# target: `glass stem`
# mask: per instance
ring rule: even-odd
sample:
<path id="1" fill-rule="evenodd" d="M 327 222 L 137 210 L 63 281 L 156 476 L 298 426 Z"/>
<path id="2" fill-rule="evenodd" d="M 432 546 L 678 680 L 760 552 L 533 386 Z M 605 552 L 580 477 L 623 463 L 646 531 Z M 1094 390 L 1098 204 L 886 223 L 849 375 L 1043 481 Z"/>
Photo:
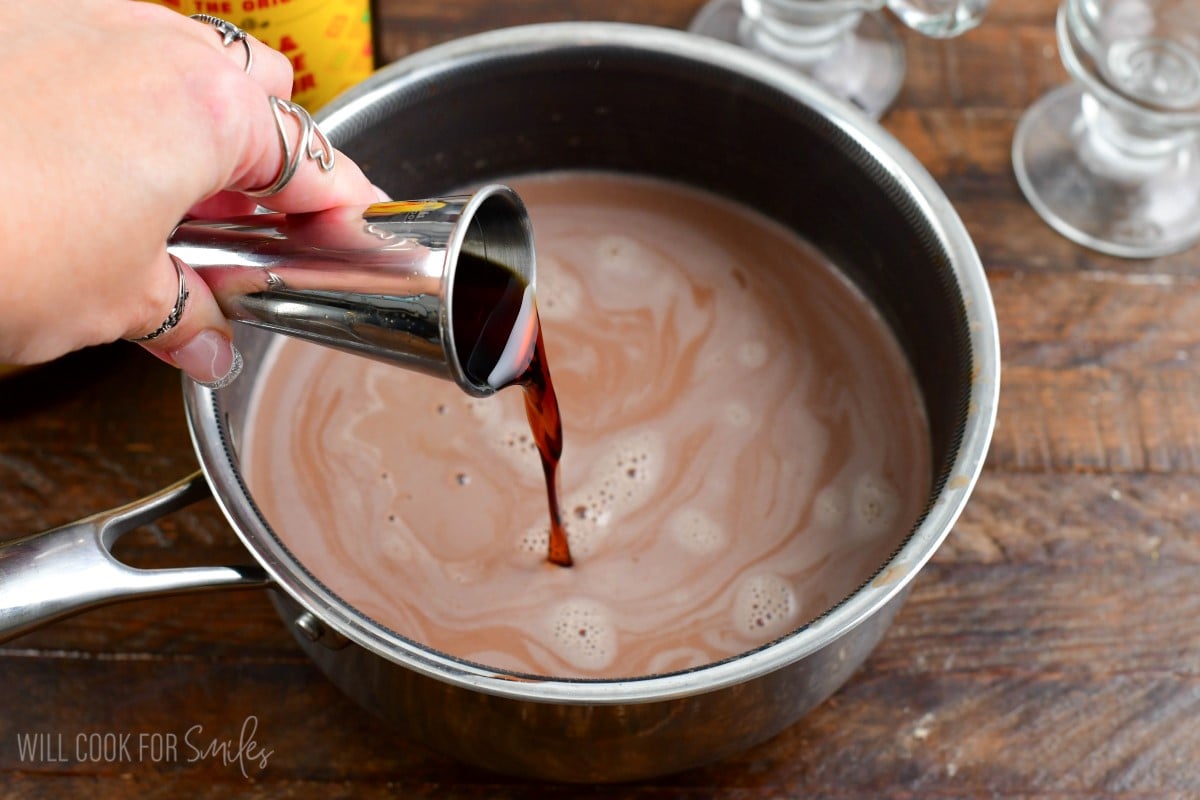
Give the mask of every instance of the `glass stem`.
<path id="1" fill-rule="evenodd" d="M 827 59 L 845 44 L 862 19 L 864 8 L 837 2 L 830 3 L 796 2 L 785 3 L 769 0 L 741 0 L 744 19 L 740 34 L 744 45 L 758 50 L 802 69 L 810 68 Z"/>
<path id="2" fill-rule="evenodd" d="M 1081 156 L 1095 171 L 1113 178 L 1132 177 L 1156 173 L 1169 168 L 1185 153 L 1195 138 L 1195 131 L 1168 131 L 1147 122 L 1142 114 L 1129 113 L 1104 103 L 1090 92 L 1085 91 L 1081 100 L 1080 139 Z"/>

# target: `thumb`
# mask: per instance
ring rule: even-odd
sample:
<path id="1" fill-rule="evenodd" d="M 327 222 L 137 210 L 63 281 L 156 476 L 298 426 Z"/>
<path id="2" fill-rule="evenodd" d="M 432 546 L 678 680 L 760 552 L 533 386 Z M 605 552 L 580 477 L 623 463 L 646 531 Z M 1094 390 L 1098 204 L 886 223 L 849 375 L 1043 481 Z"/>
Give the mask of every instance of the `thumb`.
<path id="1" fill-rule="evenodd" d="M 232 382 L 242 370 L 242 357 L 232 342 L 232 329 L 228 320 L 224 317 L 209 288 L 202 278 L 180 259 L 164 250 L 159 258 L 160 266 L 154 269 L 156 275 L 162 274 L 161 304 L 153 319 L 149 319 L 128 337 L 162 360 L 179 368 L 193 379 L 211 388 L 220 388 Z"/>

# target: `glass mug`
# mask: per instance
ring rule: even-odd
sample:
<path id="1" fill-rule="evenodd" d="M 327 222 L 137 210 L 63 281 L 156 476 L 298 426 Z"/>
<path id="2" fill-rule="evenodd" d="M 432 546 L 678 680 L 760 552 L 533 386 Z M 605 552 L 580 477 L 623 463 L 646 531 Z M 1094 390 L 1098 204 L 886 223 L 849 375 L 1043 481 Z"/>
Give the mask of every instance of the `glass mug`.
<path id="1" fill-rule="evenodd" d="M 1037 212 L 1062 235 L 1099 251 L 1126 257 L 1153 257 L 1183 250 L 1200 241 L 1200 0 L 1066 0 L 1058 11 L 1057 34 L 1060 57 L 1075 82 L 1050 93 L 1029 108 L 1019 123 L 1013 145 L 1014 170 L 1024 193 Z"/>
<path id="2" fill-rule="evenodd" d="M 905 25 L 931 38 L 955 37 L 979 24 L 991 0 L 712 0 L 693 20 L 690 31 L 746 46 L 811 75 L 830 90 L 876 119 L 884 113 L 897 95 L 906 69 L 903 45 L 880 11 L 887 6 Z"/>

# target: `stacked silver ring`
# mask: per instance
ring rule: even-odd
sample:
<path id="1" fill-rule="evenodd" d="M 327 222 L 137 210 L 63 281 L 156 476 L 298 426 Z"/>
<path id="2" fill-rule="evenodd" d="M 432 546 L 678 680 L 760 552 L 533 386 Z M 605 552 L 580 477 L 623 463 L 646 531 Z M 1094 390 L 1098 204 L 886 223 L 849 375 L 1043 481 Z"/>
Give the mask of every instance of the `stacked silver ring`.
<path id="1" fill-rule="evenodd" d="M 253 197 L 266 197 L 282 191 L 295 175 L 304 157 L 315 160 L 322 171 L 330 172 L 334 165 L 334 148 L 305 109 L 293 102 L 271 95 L 269 99 L 276 124 L 282 151 L 282 162 L 279 173 L 273 181 L 263 189 L 244 192 Z M 177 272 L 178 286 L 175 304 L 161 325 L 149 334 L 130 340 L 137 342 L 148 342 L 161 337 L 177 326 L 182 318 L 189 295 L 183 263 L 173 254 L 168 254 Z M 207 14 L 194 14 L 190 18 L 214 27 L 222 36 L 222 44 L 226 47 L 240 41 L 245 48 L 246 56 L 244 71 L 249 74 L 253 64 L 253 51 L 246 32 L 229 22 Z M 287 132 L 286 115 L 294 116 L 300 127 L 298 140 L 294 146 Z"/>
<path id="2" fill-rule="evenodd" d="M 206 14 L 193 14 L 189 18 L 213 26 L 222 36 L 222 44 L 226 47 L 240 41 L 245 48 L 246 60 L 244 67 L 244 73 L 250 74 L 253 63 L 253 51 L 247 33 L 234 24 L 220 18 Z"/>
<path id="3" fill-rule="evenodd" d="M 334 165 L 334 149 L 304 108 L 289 100 L 271 96 L 269 100 L 276 123 L 283 154 L 282 165 L 276 178 L 264 188 L 245 192 L 248 196 L 257 197 L 271 196 L 282 191 L 295 175 L 304 157 L 316 160 L 321 171 L 330 172 Z M 246 60 L 244 71 L 249 74 L 253 64 L 253 50 L 246 32 L 230 22 L 208 14 L 194 14 L 189 18 L 212 26 L 221 34 L 223 46 L 227 47 L 236 42 L 241 42 L 245 48 Z M 299 142 L 294 147 L 287 134 L 286 115 L 294 116 L 300 126 Z"/>
<path id="4" fill-rule="evenodd" d="M 296 103 L 272 95 L 269 99 L 275 119 L 283 154 L 283 161 L 280 171 L 274 181 L 263 189 L 244 192 L 251 197 L 266 197 L 282 191 L 295 175 L 304 157 L 316 161 L 321 171 L 328 172 L 334 168 L 334 149 L 307 111 Z M 295 147 L 288 137 L 285 115 L 292 115 L 300 125 L 300 134 Z"/>
<path id="5" fill-rule="evenodd" d="M 163 323 L 154 331 L 146 335 L 130 340 L 136 342 L 147 342 L 158 338 L 173 329 L 181 320 L 189 294 L 182 262 L 174 254 L 169 254 L 178 276 L 178 288 L 176 302 Z"/>

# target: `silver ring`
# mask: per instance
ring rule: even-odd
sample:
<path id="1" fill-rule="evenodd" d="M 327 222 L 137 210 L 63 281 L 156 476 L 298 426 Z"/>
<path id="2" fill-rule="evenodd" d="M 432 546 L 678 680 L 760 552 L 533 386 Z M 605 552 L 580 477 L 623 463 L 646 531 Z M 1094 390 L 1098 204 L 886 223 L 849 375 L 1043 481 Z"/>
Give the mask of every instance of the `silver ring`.
<path id="1" fill-rule="evenodd" d="M 162 324 L 154 331 L 144 336 L 130 340 L 136 342 L 144 342 L 156 339 L 173 329 L 181 320 L 189 293 L 187 286 L 182 262 L 172 254 L 168 254 L 174 264 L 178 277 L 178 289 L 177 296 L 174 306 Z"/>
<path id="2" fill-rule="evenodd" d="M 239 41 L 244 45 L 246 56 L 246 62 L 244 66 L 244 73 L 250 74 L 253 62 L 253 51 L 246 32 L 230 22 L 217 17 L 206 14 L 193 14 L 189 18 L 213 26 L 222 36 L 222 45 L 228 47 L 235 42 Z"/>
<path id="3" fill-rule="evenodd" d="M 296 173 L 304 157 L 317 161 L 319 168 L 326 173 L 334 168 L 334 150 L 329 141 L 316 125 L 312 118 L 304 108 L 293 102 L 272 95 L 269 99 L 276 123 L 283 154 L 283 160 L 280 171 L 273 182 L 265 188 L 244 192 L 247 196 L 264 197 L 276 194 L 284 189 Z M 296 146 L 289 140 L 285 120 L 287 113 L 296 118 L 300 126 L 300 133 Z"/>

